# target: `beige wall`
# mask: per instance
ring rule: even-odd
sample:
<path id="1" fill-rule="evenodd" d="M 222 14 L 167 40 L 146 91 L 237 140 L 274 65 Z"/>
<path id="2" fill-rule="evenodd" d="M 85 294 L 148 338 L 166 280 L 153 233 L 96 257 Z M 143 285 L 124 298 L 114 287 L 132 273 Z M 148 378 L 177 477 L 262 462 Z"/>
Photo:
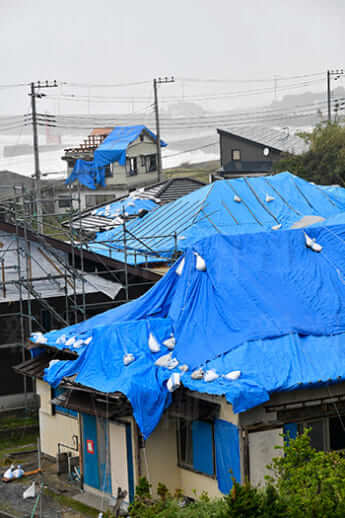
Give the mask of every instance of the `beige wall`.
<path id="1" fill-rule="evenodd" d="M 152 434 L 146 442 L 146 455 L 148 470 L 146 466 L 145 452 L 141 449 L 141 461 L 142 471 L 150 481 L 154 494 L 157 488 L 158 482 L 164 483 L 172 493 L 177 489 L 181 489 L 186 496 L 195 497 L 194 490 L 199 496 L 202 491 L 206 491 L 212 497 L 216 497 L 223 496 L 218 487 L 217 479 L 182 468 L 177 465 L 177 445 L 176 420 L 164 415 L 159 424 Z M 219 419 L 223 419 L 238 426 L 238 415 L 233 413 L 231 405 L 226 402 L 224 398 L 199 394 L 198 397 L 219 403 L 221 404 Z"/>
<path id="2" fill-rule="evenodd" d="M 39 412 L 40 436 L 42 452 L 53 457 L 56 456 L 58 449 L 58 442 L 73 446 L 73 435 L 77 435 L 79 441 L 79 426 L 77 418 L 72 417 L 61 414 L 52 415 L 52 406 L 50 402 L 51 398 L 51 388 L 49 384 L 37 379 L 37 393 L 39 394 L 41 404 Z"/>

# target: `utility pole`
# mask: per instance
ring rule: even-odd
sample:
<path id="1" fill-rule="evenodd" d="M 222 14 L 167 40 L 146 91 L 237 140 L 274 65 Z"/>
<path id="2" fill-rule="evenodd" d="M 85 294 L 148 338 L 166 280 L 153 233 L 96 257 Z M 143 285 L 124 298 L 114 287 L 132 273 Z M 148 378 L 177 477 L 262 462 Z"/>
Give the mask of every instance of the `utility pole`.
<path id="1" fill-rule="evenodd" d="M 158 92 L 157 85 L 160 84 L 174 83 L 176 79 L 172 76 L 171 78 L 166 77 L 162 78 L 159 77 L 158 79 L 154 78 L 153 80 L 154 98 L 154 104 L 156 124 L 156 137 L 157 159 L 157 172 L 158 182 L 160 182 L 161 172 L 161 158 L 160 135 L 159 111 L 158 100 Z"/>
<path id="2" fill-rule="evenodd" d="M 48 81 L 42 82 L 38 81 L 37 83 L 31 82 L 30 87 L 30 91 L 29 96 L 31 96 L 32 119 L 33 135 L 33 143 L 34 159 L 35 171 L 34 175 L 35 179 L 36 202 L 37 214 L 37 229 L 39 233 L 43 234 L 42 206 L 41 191 L 41 177 L 39 161 L 39 151 L 38 140 L 37 121 L 36 98 L 41 98 L 47 96 L 39 90 L 43 88 L 58 87 L 56 80 L 50 84 Z"/>
<path id="3" fill-rule="evenodd" d="M 331 77 L 335 75 L 334 80 L 338 80 L 340 77 L 344 75 L 344 71 L 343 69 L 337 70 L 339 69 L 335 70 L 327 70 L 327 97 L 328 117 L 328 122 L 330 123 L 332 122 L 331 105 Z"/>

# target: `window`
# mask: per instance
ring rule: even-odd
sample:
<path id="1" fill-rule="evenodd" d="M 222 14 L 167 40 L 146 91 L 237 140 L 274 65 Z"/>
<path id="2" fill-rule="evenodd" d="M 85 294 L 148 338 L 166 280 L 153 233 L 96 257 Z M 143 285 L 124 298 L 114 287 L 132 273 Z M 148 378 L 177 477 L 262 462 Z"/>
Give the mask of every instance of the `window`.
<path id="1" fill-rule="evenodd" d="M 341 450 L 345 449 L 345 436 L 343 427 L 345 422 L 345 417 L 343 414 L 342 416 L 326 417 L 305 421 L 299 424 L 290 423 L 290 424 L 284 426 L 284 434 L 288 431 L 290 432 L 290 437 L 295 438 L 298 433 L 303 433 L 304 428 L 309 428 L 310 430 L 309 434 L 312 447 L 318 451 Z"/>
<path id="2" fill-rule="evenodd" d="M 71 208 L 72 206 L 72 199 L 68 197 L 60 197 L 62 198 L 58 198 L 58 207 L 61 208 Z"/>
<path id="3" fill-rule="evenodd" d="M 127 176 L 133 176 L 138 174 L 137 167 L 137 157 L 132 157 L 134 158 L 127 158 L 126 167 Z"/>
<path id="4" fill-rule="evenodd" d="M 59 405 L 53 404 L 52 407 L 52 412 L 54 416 L 56 412 L 57 413 L 58 413 L 66 415 L 73 417 L 77 417 L 77 412 Z M 58 387 L 56 388 L 52 388 L 51 390 L 52 400 L 57 400 L 60 396 L 61 400 L 61 401 L 66 399 L 67 396 L 68 398 L 68 393 L 69 392 L 64 389 Z"/>
<path id="5" fill-rule="evenodd" d="M 147 155 L 146 158 L 146 172 L 148 173 L 153 172 L 157 170 L 157 155 L 155 154 L 151 154 L 153 155 Z"/>
<path id="6" fill-rule="evenodd" d="M 194 421 L 178 418 L 177 423 L 178 466 L 188 469 L 210 476 L 215 476 L 215 458 L 214 435 L 214 426 L 212 422 L 198 420 Z"/>
<path id="7" fill-rule="evenodd" d="M 233 149 L 232 152 L 232 160 L 241 160 L 241 154 L 240 150 L 236 149 Z"/>

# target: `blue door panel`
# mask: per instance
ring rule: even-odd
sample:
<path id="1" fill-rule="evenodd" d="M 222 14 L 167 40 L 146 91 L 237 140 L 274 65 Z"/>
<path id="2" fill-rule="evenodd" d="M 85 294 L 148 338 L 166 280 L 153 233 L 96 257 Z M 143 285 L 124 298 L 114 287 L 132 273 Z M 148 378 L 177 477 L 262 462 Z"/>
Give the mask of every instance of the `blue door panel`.
<path id="1" fill-rule="evenodd" d="M 83 446 L 84 468 L 84 480 L 86 484 L 97 489 L 100 489 L 100 484 L 98 464 L 98 455 L 97 434 L 96 417 L 85 414 L 82 414 L 83 432 Z M 93 453 L 89 452 L 91 444 L 93 447 Z"/>

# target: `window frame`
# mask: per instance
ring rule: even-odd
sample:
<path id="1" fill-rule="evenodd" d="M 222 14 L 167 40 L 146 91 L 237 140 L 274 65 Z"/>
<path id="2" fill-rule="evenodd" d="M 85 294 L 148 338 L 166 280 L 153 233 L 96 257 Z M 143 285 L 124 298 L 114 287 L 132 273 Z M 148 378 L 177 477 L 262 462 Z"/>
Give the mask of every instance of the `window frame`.
<path id="1" fill-rule="evenodd" d="M 184 462 L 181 458 L 181 434 L 180 430 L 181 422 L 184 422 L 188 426 L 192 427 L 193 420 L 182 417 L 176 417 L 176 430 L 177 452 L 177 465 L 179 468 L 187 470 L 192 472 L 212 479 L 216 479 L 216 458 L 215 439 L 214 420 L 200 419 L 194 420 L 204 422 L 211 425 L 212 435 L 212 460 L 213 474 L 209 474 L 201 471 L 194 468 L 192 459 L 192 464 L 188 464 Z M 191 455 L 193 460 L 193 438 L 190 446 L 192 450 Z"/>
<path id="2" fill-rule="evenodd" d="M 52 415 L 54 416 L 57 414 L 63 415 L 74 419 L 78 419 L 78 412 L 74 410 L 69 409 L 52 403 L 51 405 L 52 409 Z M 55 399 L 57 397 L 61 394 L 67 390 L 59 387 L 55 388 L 51 387 L 51 400 Z"/>
<path id="3" fill-rule="evenodd" d="M 137 176 L 138 174 L 138 157 L 127 157 L 126 162 L 126 174 L 128 177 Z M 132 162 L 134 166 L 132 169 Z"/>
<path id="4" fill-rule="evenodd" d="M 241 150 L 239 149 L 232 149 L 231 153 L 232 159 L 232 161 L 240 161 L 241 159 Z M 238 158 L 235 158 L 235 154 L 238 153 Z"/>

